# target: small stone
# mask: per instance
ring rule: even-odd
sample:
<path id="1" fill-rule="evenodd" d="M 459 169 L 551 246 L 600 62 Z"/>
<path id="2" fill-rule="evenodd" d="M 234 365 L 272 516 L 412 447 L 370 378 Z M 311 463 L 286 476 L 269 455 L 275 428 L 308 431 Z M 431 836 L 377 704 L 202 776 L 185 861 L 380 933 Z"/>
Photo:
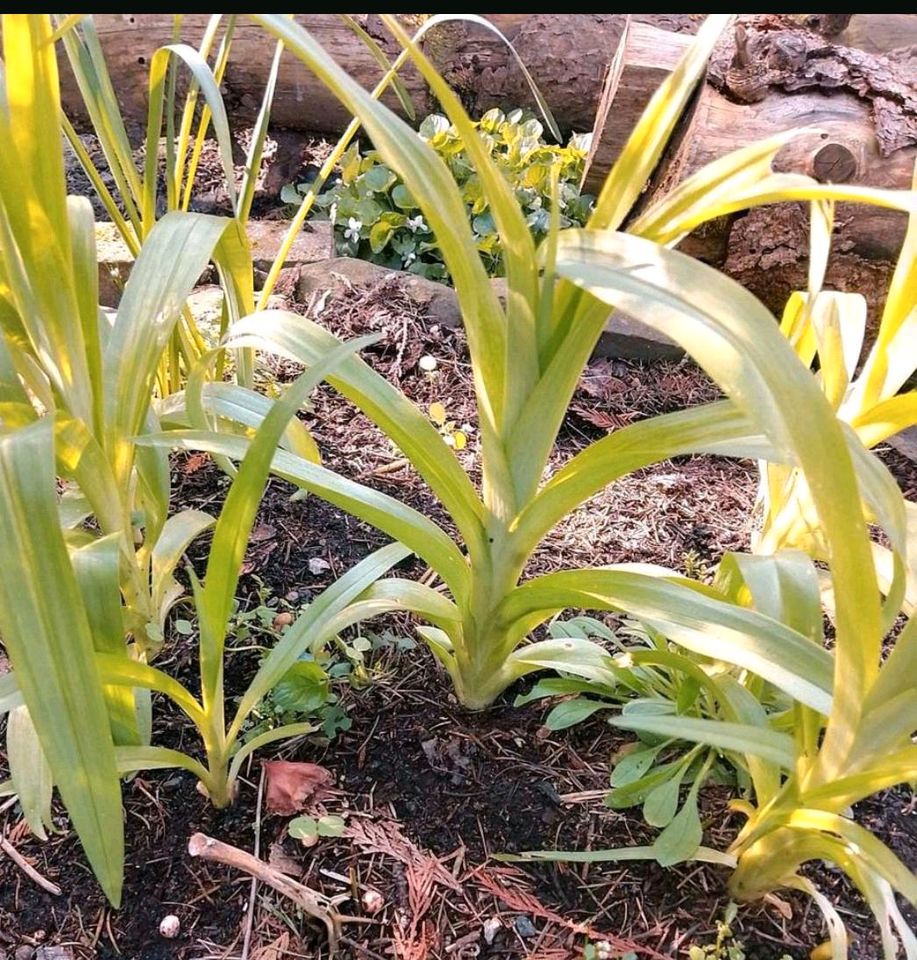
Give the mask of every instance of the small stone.
<path id="1" fill-rule="evenodd" d="M 315 575 L 319 575 L 330 569 L 330 565 L 326 560 L 316 557 L 308 559 L 308 568 L 311 574 Z"/>
<path id="2" fill-rule="evenodd" d="M 436 370 L 438 364 L 435 358 L 430 355 L 423 355 L 418 362 L 420 369 L 426 372 L 432 372 Z"/>
<path id="3" fill-rule="evenodd" d="M 179 935 L 180 929 L 180 919 L 175 915 L 170 914 L 163 917 L 159 926 L 159 931 L 161 936 L 168 939 L 174 939 Z"/>
<path id="4" fill-rule="evenodd" d="M 487 945 L 492 945 L 496 935 L 503 925 L 499 917 L 491 917 L 483 924 L 483 936 L 484 940 Z"/>
<path id="5" fill-rule="evenodd" d="M 362 896 L 361 901 L 364 911 L 370 914 L 375 914 L 382 910 L 385 905 L 385 901 L 382 895 L 377 891 L 373 889 L 368 889 Z"/>
<path id="6" fill-rule="evenodd" d="M 288 611 L 281 611 L 273 620 L 272 625 L 274 630 L 279 631 L 291 625 L 294 621 L 294 617 L 292 613 Z"/>
<path id="7" fill-rule="evenodd" d="M 515 930 L 521 938 L 528 939 L 532 938 L 537 935 L 537 931 L 529 917 L 521 915 L 515 918 L 513 924 Z"/>
<path id="8" fill-rule="evenodd" d="M 14 960 L 31 960 L 34 956 L 34 949 L 28 945 L 22 945 L 17 947 L 14 953 Z"/>

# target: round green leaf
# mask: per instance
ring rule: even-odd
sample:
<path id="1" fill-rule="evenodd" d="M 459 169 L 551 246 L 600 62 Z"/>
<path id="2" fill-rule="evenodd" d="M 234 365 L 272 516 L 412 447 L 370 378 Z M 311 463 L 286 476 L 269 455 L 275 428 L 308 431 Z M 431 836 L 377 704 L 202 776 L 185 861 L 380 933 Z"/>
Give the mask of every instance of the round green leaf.
<path id="1" fill-rule="evenodd" d="M 314 661 L 297 661 L 287 671 L 274 689 L 272 698 L 277 709 L 284 713 L 300 713 L 305 714 L 317 712 L 327 702 L 329 693 L 329 678 L 323 669 Z"/>
<path id="2" fill-rule="evenodd" d="M 393 189 L 391 193 L 391 199 L 393 204 L 400 209 L 405 210 L 412 210 L 417 207 L 417 203 L 407 187 L 402 184 L 398 184 Z"/>
<path id="3" fill-rule="evenodd" d="M 307 816 L 299 816 L 290 821 L 288 825 L 288 833 L 291 838 L 298 840 L 308 845 L 313 845 L 318 838 L 320 833 L 318 822 L 313 817 Z"/>
<path id="4" fill-rule="evenodd" d="M 369 240 L 371 249 L 374 254 L 378 254 L 386 247 L 394 232 L 393 226 L 382 219 L 373 225 L 370 230 Z"/>
<path id="5" fill-rule="evenodd" d="M 317 831 L 319 836 L 324 837 L 340 837 L 343 833 L 346 826 L 344 819 L 339 816 L 331 815 L 326 815 L 319 819 L 317 825 Z"/>

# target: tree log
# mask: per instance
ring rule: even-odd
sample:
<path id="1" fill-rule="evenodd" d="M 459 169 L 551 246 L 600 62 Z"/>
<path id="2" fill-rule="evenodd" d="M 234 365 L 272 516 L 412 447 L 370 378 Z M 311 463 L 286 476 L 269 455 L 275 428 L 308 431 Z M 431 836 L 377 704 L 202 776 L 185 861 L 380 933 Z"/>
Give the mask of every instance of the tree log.
<path id="1" fill-rule="evenodd" d="M 687 112 L 643 200 L 659 197 L 707 163 L 757 139 L 801 125 L 818 128 L 794 140 L 778 157 L 778 168 L 805 172 L 820 178 L 899 188 L 909 186 L 917 148 L 917 16 L 899 14 L 891 31 L 883 15 L 855 15 L 839 35 L 833 15 L 765 15 L 743 16 L 739 44 L 730 32 L 713 56 L 707 81 Z M 492 14 L 487 17 L 513 42 L 565 131 L 591 129 L 604 83 L 624 32 L 625 14 Z M 785 204 L 713 222 L 684 242 L 683 249 L 734 274 L 779 311 L 786 293 L 805 282 L 806 206 Z M 596 151 L 605 150 L 608 165 L 651 89 L 649 75 L 674 63 L 688 33 L 698 27 L 700 15 L 635 15 L 619 61 L 621 72 L 609 80 L 601 113 L 607 122 L 597 124 Z M 479 25 L 465 22 L 443 25 L 428 33 L 424 48 L 475 115 L 492 106 L 532 106 L 530 91 L 503 42 Z M 830 283 L 842 289 L 860 289 L 878 306 L 903 236 L 905 217 L 880 208 L 839 206 Z M 94 18 L 125 117 L 140 128 L 146 120 L 147 66 L 154 50 L 171 40 L 171 15 L 103 15 Z M 350 118 L 324 86 L 289 53 L 283 58 L 272 115 L 275 126 L 335 134 Z M 234 46 L 223 86 L 234 128 L 244 124 L 258 112 L 274 41 L 261 28 L 242 17 L 237 21 Z M 297 17 L 337 61 L 366 88 L 374 85 L 382 71 L 363 43 L 333 13 Z M 420 115 L 436 108 L 416 71 L 408 69 L 402 76 Z M 392 59 L 397 49 L 377 15 L 358 15 L 358 20 Z M 65 110 L 78 120 L 82 110 L 79 93 L 65 65 L 62 84 Z M 206 15 L 188 14 L 183 19 L 183 39 L 196 45 L 207 23 Z M 656 28 L 652 48 L 637 46 L 648 34 L 647 22 Z M 418 24 L 418 15 L 405 15 L 409 27 Z"/>
<path id="2" fill-rule="evenodd" d="M 643 201 L 644 206 L 666 193 L 708 163 L 754 141 L 792 128 L 809 127 L 777 154 L 776 169 L 805 173 L 821 180 L 903 189 L 909 187 L 917 154 L 917 76 L 895 61 L 831 43 L 787 15 L 744 16 L 737 32 L 725 36 L 712 57 L 708 79 L 683 121 Z M 780 204 L 711 222 L 683 242 L 680 249 L 727 271 L 763 299 L 772 310 L 781 311 L 788 293 L 806 285 L 809 213 L 805 204 Z M 884 298 L 890 273 L 903 240 L 907 217 L 900 213 L 873 206 L 840 204 L 836 213 L 836 226 L 828 284 L 838 289 L 858 291 L 867 296 L 874 317 Z"/>
<path id="3" fill-rule="evenodd" d="M 617 52 L 608 70 L 593 128 L 592 143 L 586 162 L 582 186 L 586 192 L 598 193 L 636 123 L 659 86 L 673 70 L 690 43 L 690 36 L 664 31 L 648 23 L 630 22 L 620 39 Z"/>
<path id="4" fill-rule="evenodd" d="M 625 14 L 494 14 L 485 16 L 509 38 L 533 75 L 564 131 L 591 129 L 606 70 L 626 21 Z M 476 115 L 491 107 L 535 106 L 521 71 L 501 39 L 478 24 L 457 21 L 435 27 L 425 36 L 424 49 L 461 95 L 467 107 Z M 131 132 L 141 129 L 146 120 L 149 59 L 157 48 L 172 41 L 172 15 L 159 14 L 95 14 L 94 20 L 122 110 Z M 271 117 L 276 126 L 317 133 L 341 133 L 350 118 L 333 95 L 289 52 L 282 59 Z M 243 16 L 236 20 L 233 46 L 222 86 L 228 110 L 235 122 L 250 122 L 258 113 L 275 42 L 264 29 Z M 379 80 L 383 72 L 365 45 L 336 14 L 310 14 L 296 17 L 351 76 L 368 89 Z M 87 117 L 63 51 L 59 46 L 64 109 L 79 128 L 86 128 Z M 421 116 L 437 108 L 417 71 L 407 67 L 401 76 Z M 400 49 L 376 14 L 354 16 L 392 60 Z M 674 30 L 694 31 L 701 16 L 647 14 L 634 17 Z M 185 14 L 182 23 L 182 40 L 197 47 L 209 20 L 208 14 Z M 420 15 L 403 15 L 402 20 L 411 31 L 421 21 Z M 398 99 L 389 94 L 384 101 L 398 110 Z"/>
<path id="5" fill-rule="evenodd" d="M 172 41 L 173 16 L 166 14 L 96 14 L 93 18 L 122 112 L 132 138 L 144 129 L 147 114 L 149 62 L 156 49 Z M 288 52 L 282 58 L 272 110 L 272 122 L 279 127 L 327 133 L 339 133 L 345 128 L 351 117 L 337 99 L 298 59 Z M 275 44 L 273 37 L 263 28 L 243 15 L 236 20 L 229 60 L 221 88 L 233 126 L 252 122 L 260 109 Z M 300 15 L 296 18 L 351 76 L 368 89 L 375 85 L 382 76 L 382 70 L 365 45 L 336 14 Z M 62 46 L 58 46 L 63 108 L 79 130 L 90 131 L 86 112 Z M 202 14 L 185 14 L 182 21 L 181 40 L 198 47 L 211 16 Z M 393 59 L 398 47 L 375 15 L 360 15 L 355 17 Z M 402 75 L 406 89 L 422 105 L 426 103 L 427 88 L 416 72 L 407 68 Z M 420 18 L 410 14 L 403 19 L 410 30 Z M 390 94 L 384 101 L 397 108 L 397 98 Z M 180 71 L 181 82 L 185 82 L 188 71 Z"/>

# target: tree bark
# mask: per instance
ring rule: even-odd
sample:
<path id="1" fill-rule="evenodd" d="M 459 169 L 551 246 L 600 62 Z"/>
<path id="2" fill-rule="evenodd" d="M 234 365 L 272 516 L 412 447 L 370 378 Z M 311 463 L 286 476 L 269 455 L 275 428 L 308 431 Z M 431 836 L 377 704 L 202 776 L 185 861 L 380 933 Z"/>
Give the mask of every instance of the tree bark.
<path id="1" fill-rule="evenodd" d="M 805 173 L 820 180 L 902 189 L 909 188 L 917 155 L 917 72 L 895 60 L 834 44 L 788 16 L 760 15 L 741 18 L 744 42 L 737 45 L 735 32 L 725 36 L 712 57 L 707 82 L 686 114 L 643 201 L 644 206 L 663 195 L 707 164 L 758 139 L 796 128 L 810 128 L 784 147 L 775 160 L 775 169 Z M 809 212 L 806 204 L 779 204 L 724 218 L 706 225 L 682 243 L 682 250 L 725 270 L 762 298 L 772 310 L 781 311 L 789 292 L 806 286 Z M 863 292 L 874 316 L 880 307 L 907 227 L 905 214 L 874 206 L 839 204 L 827 283 L 836 289 Z"/>
<path id="2" fill-rule="evenodd" d="M 587 192 L 597 194 L 635 126 L 654 93 L 675 67 L 690 43 L 690 36 L 666 31 L 647 23 L 631 22 L 626 27 L 620 39 L 617 51 L 608 70 L 593 128 L 591 147 L 586 161 L 582 187 Z"/>
<path id="3" fill-rule="evenodd" d="M 96 14 L 93 18 L 122 113 L 133 138 L 146 124 L 150 58 L 159 47 L 172 42 L 173 16 L 166 14 Z M 272 123 L 279 127 L 323 133 L 341 133 L 351 118 L 334 95 L 289 51 L 282 57 L 272 109 Z M 237 17 L 230 55 L 222 86 L 225 103 L 234 126 L 252 122 L 259 112 L 275 45 L 274 39 L 260 26 L 244 16 Z M 367 48 L 338 15 L 318 14 L 295 17 L 349 74 L 367 89 L 375 85 L 384 73 Z M 80 131 L 91 132 L 83 102 L 61 45 L 58 48 L 63 108 Z M 392 58 L 397 54 L 396 44 L 375 15 L 359 15 L 355 17 Z M 181 40 L 198 48 L 210 17 L 203 14 L 185 14 L 182 21 Z M 401 77 L 409 93 L 425 106 L 428 89 L 414 69 L 406 69 Z M 409 30 L 419 19 L 409 14 L 403 18 Z M 397 98 L 389 93 L 384 102 L 397 109 Z M 179 73 L 184 82 L 187 71 Z M 222 38 L 225 21 L 218 36 Z"/>
<path id="4" fill-rule="evenodd" d="M 591 129 L 605 73 L 627 20 L 623 14 L 494 14 L 485 16 L 510 40 L 535 79 L 565 132 Z M 423 48 L 462 96 L 467 107 L 476 115 L 493 106 L 511 107 L 536 105 L 523 75 L 503 40 L 477 23 L 457 22 L 436 26 L 426 36 Z M 156 49 L 172 41 L 172 16 L 161 14 L 96 14 L 94 20 L 123 113 L 133 133 L 142 128 L 146 120 L 149 61 Z M 350 118 L 331 92 L 289 52 L 282 59 L 272 111 L 272 122 L 279 127 L 319 133 L 340 134 Z M 236 21 L 232 51 L 222 85 L 228 111 L 235 122 L 251 122 L 259 109 L 275 43 L 268 33 L 242 15 Z M 309 14 L 295 17 L 350 75 L 366 88 L 373 87 L 383 72 L 365 45 L 336 14 Z M 59 46 L 64 109 L 79 128 L 86 129 L 87 117 L 63 51 Z M 353 16 L 393 60 L 400 49 L 376 14 Z M 437 108 L 418 73 L 408 66 L 401 76 L 421 116 Z M 694 31 L 702 18 L 697 15 L 644 14 L 634 17 L 671 30 Z M 209 20 L 208 14 L 185 14 L 182 23 L 182 40 L 197 47 Z M 402 20 L 411 32 L 421 21 L 420 15 L 403 15 Z M 398 100 L 389 93 L 384 102 L 398 111 Z"/>

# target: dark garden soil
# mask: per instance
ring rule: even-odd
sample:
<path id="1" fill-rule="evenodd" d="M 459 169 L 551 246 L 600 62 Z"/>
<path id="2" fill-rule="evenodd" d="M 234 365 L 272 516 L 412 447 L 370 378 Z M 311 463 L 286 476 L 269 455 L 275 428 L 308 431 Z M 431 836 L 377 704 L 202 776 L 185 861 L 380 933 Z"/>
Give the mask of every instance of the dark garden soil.
<path id="1" fill-rule="evenodd" d="M 613 756 L 626 741 L 597 719 L 556 734 L 543 727 L 546 706 L 512 707 L 513 690 L 489 711 L 471 716 L 459 709 L 440 671 L 425 650 L 387 647 L 373 656 L 367 686 L 337 685 L 352 726 L 330 742 L 314 736 L 258 755 L 319 762 L 334 774 L 336 788 L 317 811 L 346 816 L 346 834 L 308 849 L 286 836 L 286 818 L 267 815 L 259 805 L 260 762 L 246 769 L 237 803 L 227 811 L 213 810 L 187 773 L 156 772 L 124 784 L 128 853 L 123 904 L 119 912 L 108 909 L 62 816 L 57 834 L 44 844 L 29 835 L 14 805 L 0 811 L 6 845 L 62 890 L 60 897 L 42 891 L 9 856 L 0 855 L 0 960 L 50 960 L 36 949 L 57 944 L 84 958 L 251 958 L 257 960 L 327 956 L 324 934 L 278 895 L 259 886 L 251 912 L 249 876 L 187 856 L 188 838 L 198 830 L 267 859 L 329 895 L 354 894 L 340 909 L 365 921 L 345 924 L 340 956 L 359 958 L 560 958 L 581 956 L 584 943 L 608 940 L 620 955 L 631 949 L 640 957 L 685 957 L 690 943 L 711 943 L 728 903 L 724 869 L 692 864 L 666 870 L 652 863 L 505 864 L 490 855 L 534 849 L 597 850 L 652 842 L 638 811 L 610 811 L 601 802 Z M 617 482 L 559 525 L 534 558 L 527 576 L 558 568 L 628 561 L 660 563 L 703 578 L 725 551 L 749 548 L 756 483 L 754 464 L 708 458 L 685 458 L 647 468 Z M 429 324 L 395 285 L 367 290 L 340 289 L 323 303 L 300 305 L 342 337 L 377 331 L 385 336 L 363 356 L 423 408 L 436 401 L 470 439 L 459 460 L 476 476 L 477 427 L 463 333 Z M 384 536 L 312 496 L 291 501 L 292 487 L 274 479 L 263 500 L 240 584 L 241 606 L 303 603 L 385 540 Z M 717 398 L 717 389 L 691 363 L 591 363 L 577 392 L 551 463 L 552 470 L 592 440 L 637 419 Z M 450 527 L 432 496 L 380 431 L 328 388 L 321 388 L 307 417 L 328 466 L 407 502 Z M 770 902 L 742 907 L 733 926 L 749 960 L 804 957 L 824 936 L 818 911 L 803 897 L 782 894 Z M 917 815 L 912 795 L 902 788 L 864 802 L 857 816 L 912 866 L 917 865 Z M 174 506 L 218 511 L 227 483 L 208 457 L 192 454 L 174 458 Z M 838 905 L 853 936 L 852 959 L 878 960 L 880 950 L 867 909 L 839 873 L 825 866 L 812 875 Z M 706 844 L 723 849 L 742 823 L 727 807 L 728 791 L 711 786 L 701 793 Z M 195 732 L 165 702 L 156 702 L 154 743 L 195 751 Z M 174 636 L 157 664 L 194 688 L 196 658 L 186 638 Z M 237 697 L 257 667 L 257 652 L 242 649 L 227 658 L 227 693 Z M 889 450 L 883 457 L 910 498 L 917 499 L 916 465 Z M 174 912 L 182 928 L 174 941 L 159 936 L 160 919 Z M 297 372 L 290 363 L 267 361 L 273 377 L 286 381 Z M 360 904 L 368 889 L 382 895 L 382 909 L 371 915 Z M 413 634 L 408 618 L 391 618 L 384 626 L 401 637 Z M 208 544 L 201 540 L 190 551 L 191 562 L 202 567 Z M 405 575 L 424 575 L 423 564 L 407 562 Z M 423 355 L 437 361 L 432 373 L 418 366 Z"/>

